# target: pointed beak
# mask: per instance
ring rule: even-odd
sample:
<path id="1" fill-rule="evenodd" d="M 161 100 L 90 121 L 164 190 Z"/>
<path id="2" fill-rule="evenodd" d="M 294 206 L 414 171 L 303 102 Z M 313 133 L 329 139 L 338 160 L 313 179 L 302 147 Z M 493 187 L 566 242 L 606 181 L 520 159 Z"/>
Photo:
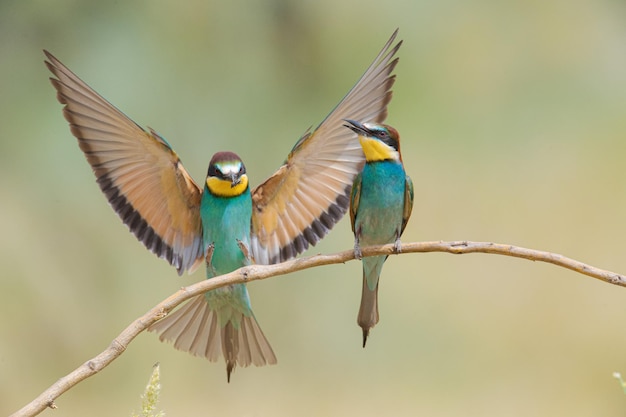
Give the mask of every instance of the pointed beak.
<path id="1" fill-rule="evenodd" d="M 231 182 L 231 188 L 235 187 L 237 185 L 241 182 L 241 180 L 240 176 L 236 173 L 232 173 L 226 176 Z"/>
<path id="2" fill-rule="evenodd" d="M 370 131 L 363 123 L 350 119 L 344 119 L 344 121 L 348 124 L 344 124 L 344 126 L 350 129 L 356 133 L 357 135 L 364 136 L 371 136 L 371 132 Z"/>

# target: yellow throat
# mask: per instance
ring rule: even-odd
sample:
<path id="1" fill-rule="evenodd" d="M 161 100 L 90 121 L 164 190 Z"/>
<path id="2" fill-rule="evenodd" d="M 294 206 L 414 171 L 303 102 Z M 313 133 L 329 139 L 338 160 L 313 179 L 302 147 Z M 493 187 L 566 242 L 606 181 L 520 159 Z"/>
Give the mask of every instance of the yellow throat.
<path id="1" fill-rule="evenodd" d="M 363 149 L 364 154 L 367 162 L 371 162 L 389 160 L 399 160 L 399 154 L 396 150 L 384 143 L 379 140 L 363 136 L 359 136 L 359 140 Z"/>
<path id="2" fill-rule="evenodd" d="M 240 195 L 247 189 L 248 185 L 248 178 L 246 174 L 245 174 L 240 177 L 240 182 L 234 186 L 232 186 L 231 181 L 226 180 L 215 177 L 208 177 L 206 181 L 207 186 L 210 191 L 215 195 L 222 197 L 234 197 Z"/>

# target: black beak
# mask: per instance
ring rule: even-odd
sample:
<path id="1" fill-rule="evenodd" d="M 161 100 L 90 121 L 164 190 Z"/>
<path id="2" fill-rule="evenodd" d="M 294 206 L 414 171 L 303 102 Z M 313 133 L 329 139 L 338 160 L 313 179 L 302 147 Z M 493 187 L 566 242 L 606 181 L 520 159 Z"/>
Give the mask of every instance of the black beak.
<path id="1" fill-rule="evenodd" d="M 370 130 L 365 127 L 362 123 L 351 119 L 344 119 L 344 121 L 348 123 L 343 125 L 356 133 L 357 135 L 366 136 L 371 136 L 371 134 Z"/>
<path id="2" fill-rule="evenodd" d="M 226 176 L 231 182 L 231 188 L 232 188 L 239 184 L 241 181 L 240 177 L 237 173 L 233 173 Z"/>

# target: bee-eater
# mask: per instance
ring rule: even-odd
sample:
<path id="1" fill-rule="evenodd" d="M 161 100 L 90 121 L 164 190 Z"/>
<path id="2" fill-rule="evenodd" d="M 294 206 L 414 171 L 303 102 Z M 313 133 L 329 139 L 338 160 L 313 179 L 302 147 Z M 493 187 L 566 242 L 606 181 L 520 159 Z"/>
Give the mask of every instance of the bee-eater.
<path id="1" fill-rule="evenodd" d="M 154 130 L 142 128 L 92 89 L 46 50 L 46 65 L 56 78 L 51 78 L 71 130 L 92 168 L 102 191 L 112 207 L 138 240 L 159 257 L 164 258 L 181 274 L 205 263 L 207 278 L 226 273 L 253 262 L 268 264 L 290 259 L 319 241 L 347 211 L 352 183 L 365 161 L 355 134 L 342 126 L 344 118 L 351 117 L 370 122 L 381 122 L 385 119 L 395 77 L 392 73 L 398 60 L 395 56 L 402 42 L 394 43 L 396 31 L 357 83 L 314 131 L 305 133 L 295 144 L 284 163 L 273 175 L 251 191 L 243 161 L 232 152 L 219 152 L 212 157 L 203 186 L 199 187 L 187 172 L 168 142 Z M 228 381 L 235 366 L 275 364 L 276 357 L 253 315 L 246 286 L 238 284 L 214 290 L 193 299 L 149 328 L 160 333 L 160 339 L 172 341 L 176 348 L 217 362 L 221 352 L 226 362 Z"/>
<path id="2" fill-rule="evenodd" d="M 350 213 L 352 228 L 355 238 L 354 250 L 356 259 L 362 259 L 361 246 L 380 245 L 394 242 L 394 247 L 397 253 L 401 248 L 400 239 L 411 214 L 413 203 L 413 186 L 411 178 L 406 175 L 400 151 L 400 138 L 398 133 L 393 127 L 378 123 L 354 121 L 346 119 L 347 127 L 357 134 L 365 156 L 366 162 L 362 170 L 355 179 L 350 198 Z M 379 321 L 378 302 L 378 289 L 381 270 L 387 256 L 374 256 L 363 259 L 363 278 L 361 302 L 357 322 L 363 331 L 363 348 L 365 346 L 369 332 Z"/>

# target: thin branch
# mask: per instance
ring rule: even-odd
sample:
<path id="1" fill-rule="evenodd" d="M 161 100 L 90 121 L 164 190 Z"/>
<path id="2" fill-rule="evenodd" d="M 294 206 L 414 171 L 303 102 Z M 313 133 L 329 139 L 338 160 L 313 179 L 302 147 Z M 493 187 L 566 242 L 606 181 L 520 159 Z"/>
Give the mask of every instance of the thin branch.
<path id="1" fill-rule="evenodd" d="M 64 393 L 83 380 L 97 373 L 122 354 L 134 338 L 177 306 L 191 297 L 222 286 L 264 279 L 319 266 L 342 263 L 355 259 L 353 251 L 349 250 L 329 255 L 318 255 L 297 259 L 274 265 L 253 265 L 241 268 L 231 273 L 200 282 L 181 289 L 153 308 L 132 323 L 102 352 L 56 382 L 31 402 L 9 417 L 35 416 L 47 408 L 56 408 L 54 401 Z M 402 244 L 402 253 L 431 252 L 442 252 L 454 254 L 481 253 L 495 254 L 549 263 L 595 278 L 610 284 L 626 287 L 626 276 L 592 266 L 558 254 L 509 245 L 484 242 L 459 241 L 447 242 L 438 241 Z M 362 248 L 363 256 L 394 254 L 393 244 Z"/>

